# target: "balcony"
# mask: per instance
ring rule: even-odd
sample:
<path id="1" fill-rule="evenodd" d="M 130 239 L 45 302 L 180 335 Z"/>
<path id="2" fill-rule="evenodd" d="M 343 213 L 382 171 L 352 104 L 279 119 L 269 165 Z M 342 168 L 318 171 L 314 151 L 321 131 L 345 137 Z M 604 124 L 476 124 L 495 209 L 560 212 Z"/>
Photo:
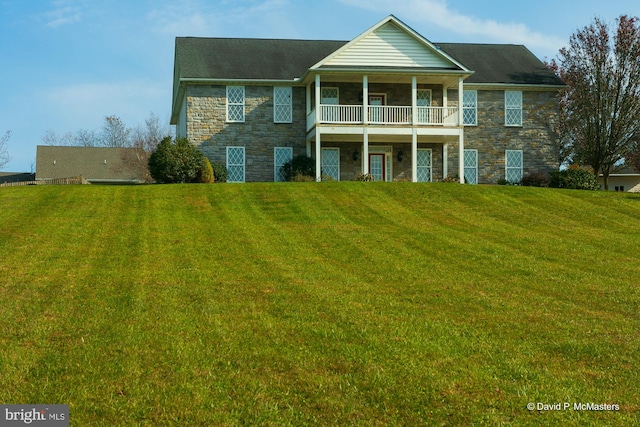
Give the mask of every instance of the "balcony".
<path id="1" fill-rule="evenodd" d="M 367 106 L 367 123 L 371 125 L 409 125 L 457 127 L 459 123 L 458 107 L 428 107 L 420 106 L 416 107 L 416 116 L 414 121 L 412 106 Z M 328 105 L 320 104 L 319 122 L 316 122 L 316 110 L 314 109 L 307 115 L 307 130 L 311 130 L 316 124 L 359 125 L 364 124 L 363 115 L 364 105 Z"/>

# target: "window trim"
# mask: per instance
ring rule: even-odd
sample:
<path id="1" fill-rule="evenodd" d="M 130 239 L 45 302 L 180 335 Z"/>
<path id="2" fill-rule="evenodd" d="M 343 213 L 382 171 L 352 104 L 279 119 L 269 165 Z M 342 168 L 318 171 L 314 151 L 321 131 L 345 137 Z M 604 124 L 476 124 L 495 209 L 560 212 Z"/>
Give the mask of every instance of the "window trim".
<path id="1" fill-rule="evenodd" d="M 505 150 L 505 178 L 506 182 L 515 183 L 508 180 L 509 170 L 519 169 L 520 174 L 520 183 L 523 177 L 524 171 L 524 155 L 523 150 L 512 150 L 508 149 L 510 150 Z M 508 161 L 509 157 L 509 152 L 520 152 L 520 166 L 516 167 L 510 166 Z"/>
<path id="2" fill-rule="evenodd" d="M 285 150 L 289 152 L 289 162 L 293 157 L 293 148 L 291 147 L 274 147 L 274 182 L 284 182 L 284 180 L 282 180 L 282 181 L 278 179 L 280 170 L 284 164 L 279 166 L 277 162 L 278 156 L 277 154 L 278 150 Z"/>
<path id="3" fill-rule="evenodd" d="M 418 148 L 416 153 L 425 152 L 429 152 L 430 161 L 431 163 L 429 167 L 429 177 L 428 181 L 420 181 L 418 178 L 417 182 L 433 182 L 433 150 L 430 148 Z M 419 176 L 418 171 L 421 168 L 427 168 L 423 166 L 419 166 L 416 158 L 416 163 L 417 167 L 416 176 Z"/>
<path id="4" fill-rule="evenodd" d="M 246 97 L 245 86 L 237 85 L 226 85 L 226 122 L 233 123 L 245 123 L 245 101 Z M 231 120 L 229 114 L 229 109 L 233 106 L 237 107 L 242 106 L 242 116 L 241 120 Z M 231 103 L 229 94 L 231 89 L 242 89 L 242 102 L 240 103 L 235 102 Z"/>
<path id="5" fill-rule="evenodd" d="M 273 86 L 273 105 L 274 123 L 292 123 L 292 104 L 293 92 L 291 86 Z M 275 93 L 282 90 L 287 90 L 288 94 L 288 103 L 277 103 L 278 97 Z M 288 107 L 286 110 L 286 118 L 278 117 L 278 107 Z"/>
<path id="6" fill-rule="evenodd" d="M 477 90 L 463 90 L 463 126 L 478 126 L 478 95 Z M 473 123 L 468 123 L 464 120 L 466 115 L 464 114 L 465 110 L 473 110 L 475 119 Z M 474 102 L 472 106 L 466 105 L 464 97 L 466 93 L 472 94 L 470 93 L 475 93 Z"/>
<path id="7" fill-rule="evenodd" d="M 522 91 L 512 90 L 505 90 L 504 95 L 504 105 L 505 111 L 504 109 L 505 119 L 505 126 L 510 127 L 523 127 L 523 95 Z M 520 103 L 516 106 L 515 104 L 509 105 L 507 101 L 508 95 L 510 93 L 519 93 Z M 519 118 L 518 123 L 508 123 L 509 111 L 519 111 Z"/>
<path id="8" fill-rule="evenodd" d="M 229 180 L 226 182 L 233 183 L 242 183 L 246 182 L 246 150 L 244 146 L 226 146 L 226 162 L 227 172 L 231 166 L 242 166 L 242 181 L 233 181 Z M 229 161 L 229 153 L 230 149 L 242 149 L 242 164 L 231 164 Z"/>
<path id="9" fill-rule="evenodd" d="M 324 175 L 327 173 L 323 170 L 324 168 L 324 152 L 327 151 L 332 150 L 330 151 L 336 150 L 338 154 L 337 159 L 338 157 L 337 170 L 337 177 L 331 176 L 335 181 L 340 181 L 340 148 L 338 147 L 322 147 L 321 150 L 321 166 L 322 174 Z"/>
<path id="10" fill-rule="evenodd" d="M 325 105 L 339 105 L 339 100 L 340 96 L 339 91 L 339 87 L 329 86 L 323 86 L 321 87 L 320 100 L 320 104 Z M 323 94 L 324 90 L 330 90 L 328 89 L 335 90 L 336 92 L 335 104 L 331 103 L 327 104 L 328 103 L 322 102 L 326 99 L 335 99 L 333 98 L 326 98 Z"/>
<path id="11" fill-rule="evenodd" d="M 432 106 L 433 98 L 433 93 L 432 89 L 417 89 L 416 92 L 416 106 L 421 107 L 430 107 Z M 423 93 L 429 93 L 429 103 L 426 105 L 422 105 L 418 104 L 419 98 L 417 94 L 422 92 Z"/>
<path id="12" fill-rule="evenodd" d="M 464 156 L 463 163 L 463 176 L 465 183 L 468 183 L 472 185 L 478 185 L 478 180 L 479 166 L 478 168 L 479 160 L 479 155 L 477 149 L 464 149 L 463 156 Z M 466 153 L 468 152 L 475 152 L 475 165 L 467 167 L 467 163 L 466 162 L 467 158 Z M 475 178 L 474 182 L 467 182 L 466 173 L 466 169 L 475 169 Z"/>

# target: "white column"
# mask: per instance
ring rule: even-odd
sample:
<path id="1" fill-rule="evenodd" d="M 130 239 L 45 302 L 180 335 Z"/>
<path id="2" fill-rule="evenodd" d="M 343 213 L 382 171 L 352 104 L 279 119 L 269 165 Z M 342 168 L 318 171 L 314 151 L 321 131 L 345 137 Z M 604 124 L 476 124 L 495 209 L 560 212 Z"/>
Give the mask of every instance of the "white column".
<path id="1" fill-rule="evenodd" d="M 448 144 L 444 142 L 443 147 L 443 178 L 447 178 L 448 174 Z"/>
<path id="2" fill-rule="evenodd" d="M 365 174 L 369 173 L 369 149 L 368 132 L 368 128 L 365 126 L 363 130 L 363 143 L 362 166 L 362 173 Z"/>
<path id="3" fill-rule="evenodd" d="M 320 79 L 320 75 L 316 73 L 315 80 L 315 106 L 316 122 L 316 126 L 319 124 L 321 115 L 320 112 L 321 90 Z"/>
<path id="4" fill-rule="evenodd" d="M 369 99 L 368 90 L 368 76 L 364 74 L 363 79 L 363 92 L 362 90 L 363 96 L 362 104 L 363 108 L 362 115 L 363 124 L 367 125 L 369 121 L 368 112 L 368 97 Z"/>
<path id="5" fill-rule="evenodd" d="M 411 176 L 412 182 L 417 182 L 417 120 L 418 116 L 417 109 L 417 80 L 416 76 L 412 76 L 412 122 L 413 126 L 412 131 L 411 159 Z"/>
<path id="6" fill-rule="evenodd" d="M 315 156 L 315 167 L 316 181 L 321 181 L 321 127 L 319 126 L 321 115 L 320 108 L 321 94 L 320 75 L 316 73 L 315 80 L 315 97 L 316 119 L 316 133 Z"/>
<path id="7" fill-rule="evenodd" d="M 306 115 L 305 117 L 309 115 L 311 111 L 311 83 L 309 83 L 306 87 Z"/>
<path id="8" fill-rule="evenodd" d="M 417 131 L 417 127 L 413 127 L 412 138 L 411 152 L 412 162 L 412 182 L 417 182 Z"/>
<path id="9" fill-rule="evenodd" d="M 363 110 L 362 114 L 363 124 L 363 141 L 362 164 L 362 174 L 369 174 L 369 152 L 368 129 L 368 124 L 369 120 L 368 109 L 369 94 L 368 89 L 368 76 L 364 74 L 363 79 Z"/>
<path id="10" fill-rule="evenodd" d="M 412 91 L 411 95 L 412 99 L 412 123 L 414 126 L 417 125 L 417 115 L 418 117 L 417 110 L 417 80 L 416 76 L 412 76 Z"/>
<path id="11" fill-rule="evenodd" d="M 321 181 L 321 136 L 320 132 L 316 129 L 316 133 L 315 156 L 315 169 L 316 181 Z"/>
<path id="12" fill-rule="evenodd" d="M 463 113 L 463 81 L 462 77 L 459 77 L 458 86 L 458 115 L 459 137 L 459 175 L 460 183 L 464 183 L 464 136 Z"/>

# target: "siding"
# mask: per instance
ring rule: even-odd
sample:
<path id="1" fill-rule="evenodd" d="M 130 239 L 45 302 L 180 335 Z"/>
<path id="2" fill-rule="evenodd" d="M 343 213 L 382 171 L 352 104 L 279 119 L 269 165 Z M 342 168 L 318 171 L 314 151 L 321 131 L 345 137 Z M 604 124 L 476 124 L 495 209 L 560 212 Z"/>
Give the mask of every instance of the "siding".
<path id="1" fill-rule="evenodd" d="M 443 57 L 437 52 L 408 34 L 393 23 L 389 22 L 373 32 L 360 39 L 340 53 L 323 64 L 327 66 L 345 66 L 410 67 L 441 68 L 451 69 L 455 65 Z"/>

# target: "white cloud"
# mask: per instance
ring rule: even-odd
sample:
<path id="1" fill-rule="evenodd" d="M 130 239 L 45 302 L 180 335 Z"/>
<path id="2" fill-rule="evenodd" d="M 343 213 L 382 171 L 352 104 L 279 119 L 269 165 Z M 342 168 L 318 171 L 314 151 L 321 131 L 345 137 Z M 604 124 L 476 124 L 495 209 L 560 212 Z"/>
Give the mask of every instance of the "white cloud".
<path id="1" fill-rule="evenodd" d="M 53 2 L 52 1 L 53 9 L 43 14 L 42 16 L 45 21 L 47 26 L 51 28 L 55 28 L 80 21 L 82 17 L 81 7 L 72 0 L 57 0 Z"/>
<path id="2" fill-rule="evenodd" d="M 480 19 L 472 16 L 465 15 L 451 8 L 446 1 L 438 0 L 406 0 L 402 2 L 383 0 L 340 0 L 345 4 L 370 10 L 378 11 L 388 14 L 391 9 L 398 18 L 410 17 L 411 21 L 432 25 L 452 33 L 463 35 L 472 39 L 467 41 L 507 43 L 512 44 L 523 44 L 532 49 L 545 52 L 557 52 L 558 48 L 564 45 L 564 40 L 559 38 L 535 32 L 522 23 L 510 22 L 499 22 L 495 20 Z M 437 40 L 443 42 L 449 40 Z"/>

